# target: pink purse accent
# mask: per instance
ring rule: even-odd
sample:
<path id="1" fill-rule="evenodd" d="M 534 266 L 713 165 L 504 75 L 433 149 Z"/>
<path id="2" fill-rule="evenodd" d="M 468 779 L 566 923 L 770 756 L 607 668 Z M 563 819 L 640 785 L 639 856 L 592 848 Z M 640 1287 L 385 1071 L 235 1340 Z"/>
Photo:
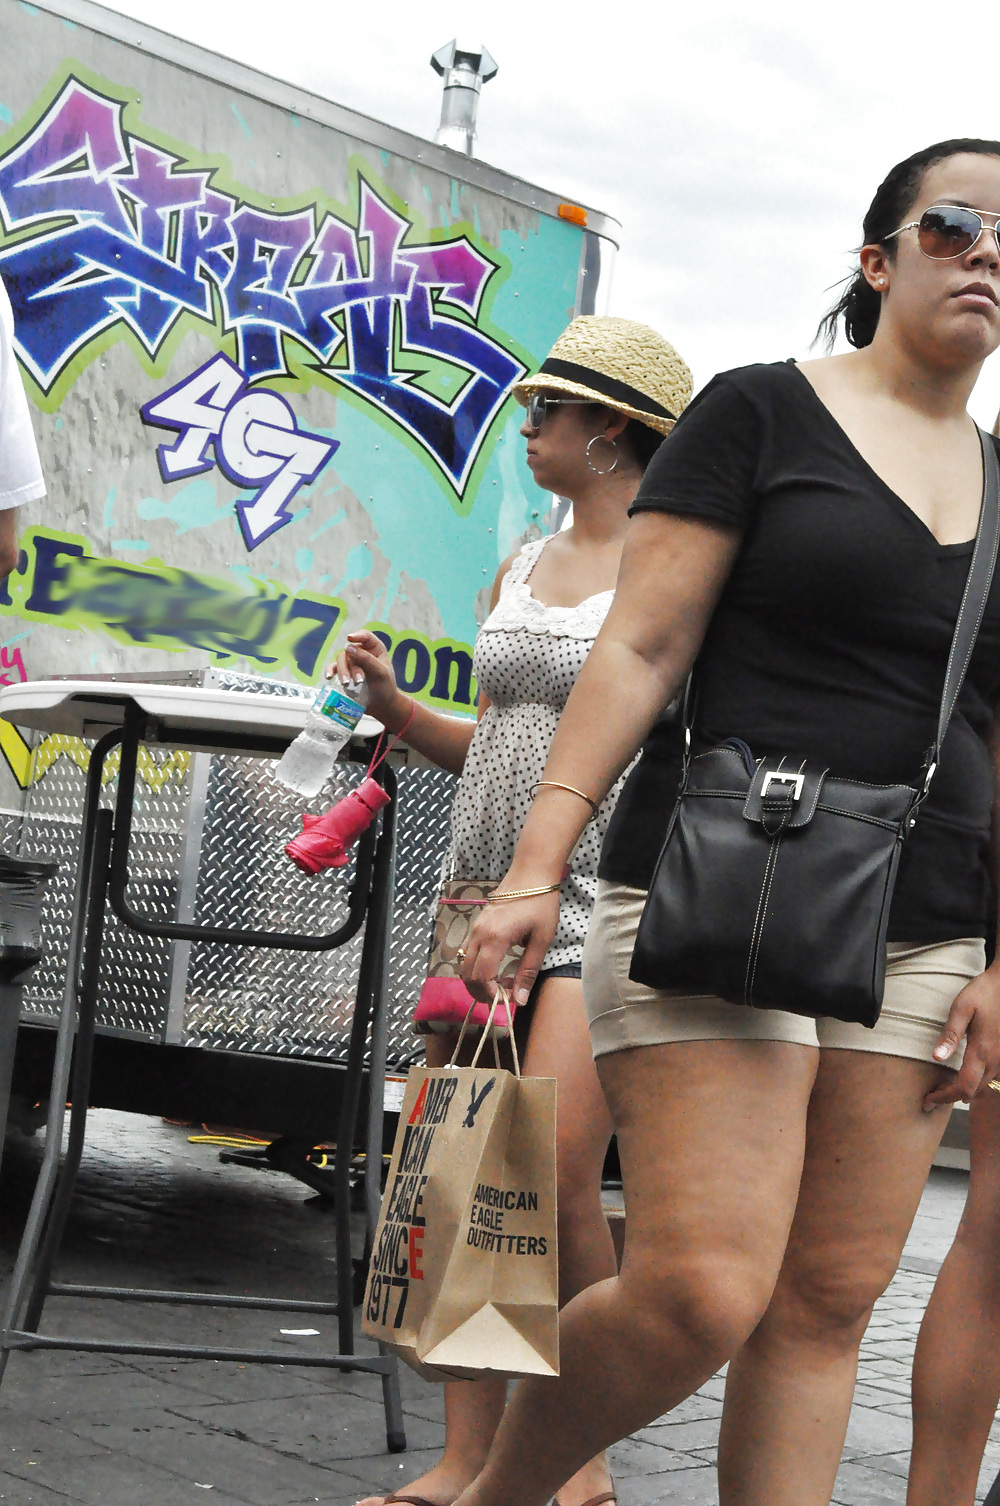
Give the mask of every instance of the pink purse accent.
<path id="1" fill-rule="evenodd" d="M 473 999 L 460 975 L 461 960 L 458 955 L 467 945 L 476 916 L 495 887 L 498 881 L 452 880 L 445 883 L 437 908 L 427 976 L 423 984 L 414 1016 L 414 1025 L 419 1033 L 446 1033 L 460 1029 L 468 1015 L 468 1028 L 479 1030 L 487 1024 L 491 1006 Z M 501 1033 L 508 1032 L 515 1007 L 512 999 L 496 1006 L 493 1026 Z M 517 946 L 507 954 L 501 965 L 500 976 L 509 979 L 517 969 L 523 949 Z"/>
<path id="2" fill-rule="evenodd" d="M 460 1029 L 467 1016 L 470 1029 L 483 1029 L 488 1022 L 491 1006 L 484 1001 L 475 1001 L 460 977 L 433 976 L 425 979 L 414 1015 L 414 1024 L 420 1033 L 435 1032 L 444 1033 Z M 510 1024 L 507 1004 L 497 1004 L 493 1022 L 494 1028 L 506 1030 Z M 515 1007 L 512 1000 L 509 1007 L 511 1015 Z"/>

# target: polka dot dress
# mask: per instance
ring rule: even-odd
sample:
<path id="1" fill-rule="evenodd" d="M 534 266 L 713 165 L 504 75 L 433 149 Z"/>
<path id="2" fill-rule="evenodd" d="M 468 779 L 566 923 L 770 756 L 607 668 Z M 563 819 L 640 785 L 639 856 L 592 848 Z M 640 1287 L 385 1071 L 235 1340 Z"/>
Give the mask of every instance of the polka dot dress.
<path id="1" fill-rule="evenodd" d="M 445 877 L 499 881 L 508 870 L 530 803 L 529 790 L 541 777 L 559 717 L 610 606 L 614 592 L 604 591 L 571 608 L 547 607 L 532 596 L 529 576 L 549 537 L 525 544 L 502 582 L 498 604 L 477 635 L 473 666 L 480 687 L 491 702 L 473 737 L 452 810 L 452 855 L 446 860 Z M 579 962 L 596 895 L 598 855 L 624 776 L 601 805 L 598 818 L 585 829 L 563 886 L 558 930 L 543 962 L 544 969 Z"/>

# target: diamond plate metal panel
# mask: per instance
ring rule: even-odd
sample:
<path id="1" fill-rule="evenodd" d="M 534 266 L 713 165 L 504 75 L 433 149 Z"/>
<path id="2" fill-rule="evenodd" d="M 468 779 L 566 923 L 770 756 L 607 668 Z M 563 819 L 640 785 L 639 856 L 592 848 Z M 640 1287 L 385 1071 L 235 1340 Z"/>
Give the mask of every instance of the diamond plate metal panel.
<path id="1" fill-rule="evenodd" d="M 390 1066 L 403 1066 L 423 1059 L 423 1045 L 412 1029 L 412 1016 L 426 972 L 434 909 L 440 890 L 441 870 L 449 839 L 450 809 L 457 781 L 452 775 L 440 769 L 402 768 L 399 774 L 398 853 L 390 967 L 388 1057 Z"/>
<path id="2" fill-rule="evenodd" d="M 301 801 L 274 782 L 269 765 L 261 760 L 216 756 L 210 779 L 195 916 L 196 923 L 258 925 L 316 932 L 329 930 L 343 918 L 353 867 L 318 879 L 302 874 L 283 856 L 282 845 L 297 828 Z M 328 954 L 292 954 L 200 944 L 193 945 L 188 975 L 184 1043 L 228 1049 L 345 1060 L 363 932 L 347 946 Z M 389 991 L 389 1062 L 397 1066 L 422 1057 L 422 1046 L 412 1029 L 412 1015 L 426 970 L 432 916 L 448 834 L 448 819 L 455 780 L 443 771 L 402 768 L 399 775 L 397 871 Z M 361 781 L 362 770 L 341 764 L 315 805 L 323 809 Z"/>
<path id="3" fill-rule="evenodd" d="M 60 864 L 59 872 L 46 888 L 42 914 L 42 929 L 46 952 L 25 986 L 23 1008 L 26 1016 L 54 1020 L 63 991 L 85 777 L 82 768 L 67 754 L 61 753 L 50 763 L 44 775 L 27 789 L 24 817 L 18 821 L 19 831 L 14 851 L 22 857 L 50 857 Z"/>
<path id="4" fill-rule="evenodd" d="M 355 865 L 317 877 L 305 876 L 285 858 L 282 846 L 299 829 L 302 801 L 273 779 L 273 760 L 225 755 L 205 756 L 200 785 L 191 754 L 147 747 L 141 750 L 133 830 L 131 902 L 144 914 L 175 919 L 180 904 L 194 922 L 321 934 L 343 921 Z M 108 915 L 99 1020 L 102 1029 L 152 1040 L 166 1040 L 173 969 L 178 1023 L 172 1038 L 191 1046 L 345 1060 L 364 932 L 332 954 L 295 953 L 197 943 L 189 946 L 137 935 Z M 394 1066 L 418 1059 L 423 1051 L 410 1022 L 423 979 L 455 780 L 441 770 L 401 768 L 399 772 L 397 877 L 390 977 L 389 1060 Z M 62 866 L 47 895 L 43 921 L 47 952 L 26 989 L 25 1017 L 54 1021 L 63 988 L 87 750 L 75 739 L 48 739 L 36 761 L 38 777 L 27 793 L 25 813 L 0 812 L 0 837 L 9 852 L 56 858 Z M 201 671 L 203 677 L 227 689 L 308 697 L 310 689 L 226 671 Z M 341 762 L 314 806 L 323 809 L 361 782 L 362 768 Z M 103 800 L 113 799 L 116 758 L 111 758 Z M 184 872 L 197 870 L 197 880 L 184 900 Z"/>
<path id="5" fill-rule="evenodd" d="M 215 755 L 211 762 L 193 918 L 196 924 L 239 926 L 313 934 L 329 933 L 345 920 L 348 893 L 354 878 L 355 864 L 314 877 L 301 873 L 283 853 L 284 845 L 301 827 L 302 800 L 275 781 L 272 760 Z M 332 953 L 295 953 L 201 943 L 191 946 L 183 1038 L 185 1044 L 341 1059 L 345 1054 L 361 947 L 361 937 Z M 364 776 L 359 766 L 339 764 L 314 804 L 320 810 L 347 794 Z"/>
<path id="6" fill-rule="evenodd" d="M 85 780 L 85 748 L 75 740 L 60 739 L 64 747 L 30 788 L 19 838 L 13 850 L 26 857 L 52 857 L 61 864 L 59 873 L 47 891 L 42 920 L 46 951 L 25 990 L 24 1013 L 33 1018 L 54 1019 L 63 990 Z M 171 918 L 176 910 L 177 872 L 187 817 L 190 755 L 169 750 L 143 748 L 137 785 L 132 850 L 132 898 L 140 909 L 159 918 Z M 131 932 L 109 913 L 107 918 L 98 1023 L 104 1029 L 153 1040 L 162 1038 L 166 1017 L 170 943 Z M 103 803 L 111 803 L 117 770 L 117 756 L 109 760 Z M 39 768 L 47 761 L 35 755 Z"/>
<path id="7" fill-rule="evenodd" d="M 317 693 L 316 686 L 307 686 L 275 679 L 270 679 L 226 669 L 213 669 L 200 672 L 200 683 L 209 684 L 221 689 L 247 693 L 253 693 L 312 702 Z"/>

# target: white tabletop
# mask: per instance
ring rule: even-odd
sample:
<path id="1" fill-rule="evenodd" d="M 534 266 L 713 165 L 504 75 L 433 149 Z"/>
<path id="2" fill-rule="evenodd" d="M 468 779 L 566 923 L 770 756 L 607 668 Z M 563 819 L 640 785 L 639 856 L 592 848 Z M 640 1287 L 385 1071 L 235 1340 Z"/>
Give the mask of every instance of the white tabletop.
<path id="1" fill-rule="evenodd" d="M 154 683 L 80 679 L 32 681 L 0 688 L 0 717 L 25 728 L 95 739 L 123 724 L 126 706 L 133 702 L 158 724 L 161 742 L 182 747 L 188 737 L 200 747 L 210 747 L 212 733 L 225 733 L 229 739 L 246 733 L 250 742 L 255 735 L 291 741 L 304 727 L 310 702 L 306 699 L 222 690 L 214 687 L 188 687 Z M 382 725 L 366 714 L 359 723 L 354 736 L 359 740 L 377 736 Z"/>

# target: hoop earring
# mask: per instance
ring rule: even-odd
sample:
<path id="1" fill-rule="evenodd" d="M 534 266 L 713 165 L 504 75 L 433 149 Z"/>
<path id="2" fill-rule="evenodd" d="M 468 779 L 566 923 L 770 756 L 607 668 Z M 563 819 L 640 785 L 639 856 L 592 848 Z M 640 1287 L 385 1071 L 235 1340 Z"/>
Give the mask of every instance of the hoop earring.
<path id="1" fill-rule="evenodd" d="M 587 464 L 592 471 L 599 475 L 609 475 L 617 468 L 619 461 L 619 455 L 616 442 L 612 439 L 607 439 L 602 435 L 596 435 L 588 442 L 585 453 Z M 612 465 L 604 470 L 594 465 L 590 454 L 593 444 L 602 440 L 610 444 L 614 452 L 614 459 Z"/>

